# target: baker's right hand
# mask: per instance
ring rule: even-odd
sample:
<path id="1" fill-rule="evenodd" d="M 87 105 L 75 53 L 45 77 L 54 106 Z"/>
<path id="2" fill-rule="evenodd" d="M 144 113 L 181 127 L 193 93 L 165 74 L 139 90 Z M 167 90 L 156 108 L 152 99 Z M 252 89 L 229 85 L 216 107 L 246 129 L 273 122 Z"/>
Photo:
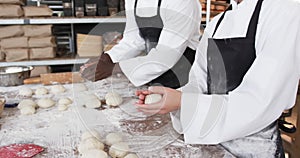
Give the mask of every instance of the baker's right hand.
<path id="1" fill-rule="evenodd" d="M 80 72 L 82 77 L 88 80 L 95 81 L 97 81 L 108 77 L 112 75 L 112 72 L 114 68 L 115 64 L 116 63 L 113 63 L 109 55 L 105 53 L 101 53 L 103 54 L 99 57 L 93 58 L 89 60 L 89 61 L 80 68 Z"/>

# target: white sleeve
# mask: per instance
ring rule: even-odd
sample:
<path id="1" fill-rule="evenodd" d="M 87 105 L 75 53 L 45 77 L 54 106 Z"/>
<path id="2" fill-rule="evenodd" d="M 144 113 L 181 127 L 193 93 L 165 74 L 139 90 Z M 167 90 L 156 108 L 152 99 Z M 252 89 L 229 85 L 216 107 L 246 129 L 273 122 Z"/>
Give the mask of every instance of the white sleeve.
<path id="1" fill-rule="evenodd" d="M 110 50 L 104 53 L 110 54 L 109 55 L 114 63 L 118 62 L 138 56 L 145 48 L 145 43 L 144 39 L 140 36 L 138 26 L 137 26 L 134 14 L 134 0 L 126 0 L 125 2 L 126 16 L 126 24 L 125 29 L 123 35 L 123 39 L 115 46 Z"/>
<path id="2" fill-rule="evenodd" d="M 126 60 L 120 62 L 120 67 L 124 73 L 128 78 L 135 86 L 139 86 L 149 82 L 162 74 L 168 70 L 173 67 L 183 54 L 189 43 L 189 40 L 193 37 L 198 33 L 198 37 L 200 37 L 199 28 L 200 30 L 200 24 L 201 14 L 199 10 L 201 9 L 190 3 L 185 2 L 180 4 L 176 3 L 172 5 L 166 7 L 171 9 L 161 9 L 161 14 L 164 25 L 164 27 L 159 38 L 158 45 L 154 48 L 145 56 L 138 57 Z M 174 6 L 175 4 L 178 9 L 175 13 Z"/>
<path id="3" fill-rule="evenodd" d="M 179 132 L 184 134 L 185 142 L 193 144 L 215 144 L 242 137 L 255 133 L 261 130 L 278 119 L 278 118 L 284 110 L 292 107 L 295 102 L 299 79 L 300 75 L 299 70 L 299 65 L 300 61 L 299 57 L 300 47 L 299 48 L 300 39 L 299 18 L 291 18 L 291 20 L 284 21 L 285 25 L 290 26 L 288 30 L 283 30 L 282 25 L 262 28 L 266 34 L 260 36 L 257 40 L 259 40 L 256 49 L 257 57 L 253 64 L 245 76 L 240 86 L 227 95 L 205 95 L 199 88 L 199 92 L 195 92 L 193 88 L 188 87 L 183 90 L 180 113 L 180 117 L 173 119 L 174 128 Z M 202 50 L 201 47 L 205 48 L 205 42 L 201 42 L 199 50 Z M 198 66 L 205 71 L 205 63 Z M 201 82 L 195 86 L 204 87 Z M 206 59 L 197 59 L 201 61 Z M 277 19 L 277 23 L 281 23 Z M 207 40 L 207 36 L 206 38 L 201 40 Z"/>

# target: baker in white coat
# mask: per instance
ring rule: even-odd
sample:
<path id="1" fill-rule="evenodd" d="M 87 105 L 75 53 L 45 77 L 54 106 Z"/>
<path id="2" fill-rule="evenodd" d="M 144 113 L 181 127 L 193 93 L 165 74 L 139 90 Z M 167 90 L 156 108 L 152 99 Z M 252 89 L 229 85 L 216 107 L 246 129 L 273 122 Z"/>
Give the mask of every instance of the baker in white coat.
<path id="1" fill-rule="evenodd" d="M 239 3 L 234 2 L 226 12 L 215 17 L 208 25 L 197 49 L 196 58 L 191 70 L 189 83 L 179 91 L 173 89 L 161 87 L 151 87 L 146 91 L 136 91 L 141 100 L 136 104 L 138 109 L 146 113 L 166 113 L 171 112 L 173 126 L 179 133 L 184 134 L 185 143 L 196 144 L 221 144 L 232 153 L 238 157 L 284 157 L 281 141 L 276 122 L 284 110 L 292 108 L 295 103 L 300 73 L 300 2 L 295 0 L 244 0 Z M 163 95 L 163 99 L 159 103 L 147 105 L 143 104 L 144 97 L 151 93 L 159 93 Z"/>
<path id="2" fill-rule="evenodd" d="M 99 80 L 110 76 L 116 63 L 118 63 L 122 71 L 135 86 L 139 86 L 148 83 L 157 84 L 169 87 L 176 88 L 186 84 L 188 80 L 188 76 L 191 66 L 194 61 L 195 57 L 196 48 L 199 42 L 200 34 L 201 12 L 201 7 L 198 0 L 126 0 L 125 3 L 127 21 L 123 39 L 109 51 L 105 52 L 100 58 L 97 65 L 91 66 L 95 59 L 90 61 L 82 67 L 82 76 L 88 79 L 94 80 Z M 143 56 L 139 56 L 143 50 L 147 55 Z"/>

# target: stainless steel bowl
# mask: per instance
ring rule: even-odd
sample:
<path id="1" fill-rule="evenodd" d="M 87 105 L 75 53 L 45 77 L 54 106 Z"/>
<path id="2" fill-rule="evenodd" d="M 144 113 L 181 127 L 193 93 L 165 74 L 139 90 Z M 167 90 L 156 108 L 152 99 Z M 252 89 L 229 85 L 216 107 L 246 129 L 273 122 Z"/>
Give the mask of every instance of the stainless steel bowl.
<path id="1" fill-rule="evenodd" d="M 10 66 L 8 67 L 0 67 L 0 86 L 14 86 L 21 85 L 23 84 L 23 80 L 28 78 L 30 77 L 30 73 L 33 68 L 34 67 L 28 66 Z"/>

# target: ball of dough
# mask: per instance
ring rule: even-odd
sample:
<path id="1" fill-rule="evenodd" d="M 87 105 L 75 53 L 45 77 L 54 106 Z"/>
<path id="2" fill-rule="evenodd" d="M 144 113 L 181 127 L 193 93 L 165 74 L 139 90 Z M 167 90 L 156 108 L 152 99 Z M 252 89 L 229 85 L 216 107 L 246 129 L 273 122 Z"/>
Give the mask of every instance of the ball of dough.
<path id="1" fill-rule="evenodd" d="M 93 99 L 91 100 L 87 100 L 85 104 L 86 107 L 89 108 L 97 108 L 101 107 L 101 101 L 97 99 Z"/>
<path id="2" fill-rule="evenodd" d="M 101 107 L 101 102 L 96 95 L 92 94 L 88 94 L 82 93 L 81 94 L 77 94 L 74 99 L 75 99 L 76 105 L 80 106 L 84 106 L 88 108 L 97 108 Z"/>
<path id="3" fill-rule="evenodd" d="M 127 155 L 123 158 L 137 158 L 139 157 L 135 154 L 131 154 L 133 153 Z"/>
<path id="4" fill-rule="evenodd" d="M 127 143 L 123 142 L 119 142 L 119 143 L 114 144 L 110 147 L 109 151 L 109 155 L 114 158 L 124 158 L 127 154 L 129 150 L 129 147 Z"/>
<path id="5" fill-rule="evenodd" d="M 40 87 L 36 89 L 35 94 L 38 95 L 46 95 L 48 93 L 48 89 L 44 87 Z"/>
<path id="6" fill-rule="evenodd" d="M 19 95 L 21 96 L 25 96 L 29 97 L 32 96 L 33 92 L 31 88 L 27 87 L 22 87 L 19 91 Z"/>
<path id="7" fill-rule="evenodd" d="M 162 98 L 162 95 L 160 94 L 149 94 L 151 95 L 147 95 L 145 98 L 145 102 L 144 100 L 145 104 L 151 104 L 159 102 Z"/>
<path id="8" fill-rule="evenodd" d="M 104 144 L 99 141 L 98 140 L 93 138 L 88 138 L 90 139 L 87 139 L 83 141 L 81 141 L 78 147 L 79 154 L 80 152 L 81 154 L 84 153 L 89 150 L 94 149 L 103 150 L 104 148 Z"/>
<path id="9" fill-rule="evenodd" d="M 61 85 L 55 85 L 51 87 L 51 93 L 56 94 L 62 93 L 66 91 L 65 87 Z"/>
<path id="10" fill-rule="evenodd" d="M 72 104 L 72 100 L 71 100 L 68 98 L 61 98 L 60 100 L 59 98 L 58 104 L 62 104 L 67 105 Z"/>
<path id="11" fill-rule="evenodd" d="M 110 92 L 108 93 L 107 93 L 105 97 L 106 101 L 106 104 L 110 106 L 119 106 L 123 101 L 122 97 L 117 93 L 115 92 Z"/>
<path id="12" fill-rule="evenodd" d="M 21 114 L 24 115 L 30 115 L 34 114 L 36 110 L 35 109 L 34 107 L 30 106 L 25 106 L 21 109 L 20 110 Z"/>
<path id="13" fill-rule="evenodd" d="M 62 104 L 58 104 L 58 106 L 57 106 L 59 111 L 66 111 L 68 109 L 68 105 Z"/>
<path id="14" fill-rule="evenodd" d="M 81 157 L 82 158 L 108 158 L 108 157 L 107 153 L 102 150 L 92 149 L 93 150 L 89 150 L 83 153 Z"/>
<path id="15" fill-rule="evenodd" d="M 73 85 L 73 90 L 74 92 L 78 92 L 87 91 L 88 90 L 86 86 L 83 84 L 73 84 L 72 87 Z"/>
<path id="16" fill-rule="evenodd" d="M 100 136 L 98 132 L 94 130 L 90 130 L 85 132 L 81 135 L 81 141 L 83 141 L 90 138 L 94 138 L 98 140 L 100 140 L 101 137 Z"/>
<path id="17" fill-rule="evenodd" d="M 48 98 L 41 98 L 43 99 L 39 99 L 37 102 L 38 106 L 42 108 L 47 108 L 51 107 L 55 105 L 55 103 L 52 99 Z"/>
<path id="18" fill-rule="evenodd" d="M 24 108 L 26 106 L 30 106 L 34 108 L 38 107 L 37 106 L 37 104 L 31 99 L 25 99 L 23 100 L 19 103 L 17 108 L 20 109 Z"/>
<path id="19" fill-rule="evenodd" d="M 106 144 L 110 146 L 116 143 L 122 142 L 123 140 L 122 135 L 121 135 L 118 133 L 111 133 L 107 135 L 105 139 L 106 140 Z"/>

